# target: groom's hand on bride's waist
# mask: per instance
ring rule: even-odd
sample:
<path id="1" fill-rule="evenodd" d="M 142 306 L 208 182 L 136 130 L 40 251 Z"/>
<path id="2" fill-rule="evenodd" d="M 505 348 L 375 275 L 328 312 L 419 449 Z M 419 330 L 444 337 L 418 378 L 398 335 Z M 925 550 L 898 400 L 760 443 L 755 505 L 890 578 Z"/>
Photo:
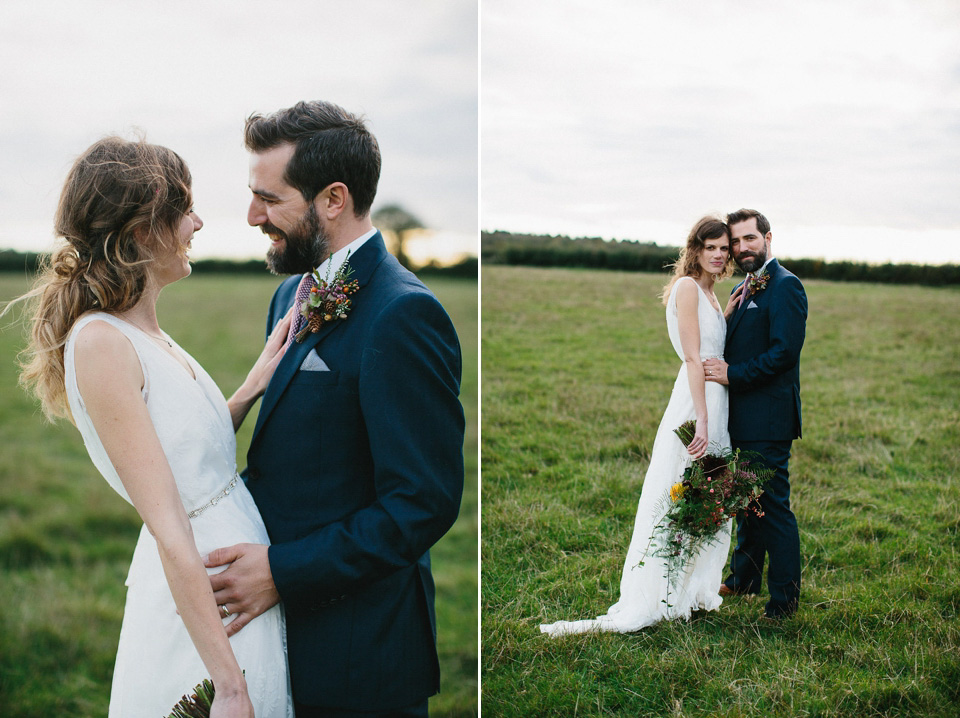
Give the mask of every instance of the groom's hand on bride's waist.
<path id="1" fill-rule="evenodd" d="M 711 381 L 725 385 L 729 383 L 727 375 L 727 371 L 728 365 L 725 361 L 717 359 L 707 359 L 702 362 L 706 381 Z"/>
<path id="2" fill-rule="evenodd" d="M 209 568 L 227 565 L 225 571 L 209 576 L 217 603 L 224 616 L 235 618 L 225 626 L 228 636 L 234 635 L 255 618 L 279 603 L 280 598 L 274 583 L 268 560 L 268 546 L 259 544 L 239 544 L 217 549 L 204 557 L 204 565 Z"/>

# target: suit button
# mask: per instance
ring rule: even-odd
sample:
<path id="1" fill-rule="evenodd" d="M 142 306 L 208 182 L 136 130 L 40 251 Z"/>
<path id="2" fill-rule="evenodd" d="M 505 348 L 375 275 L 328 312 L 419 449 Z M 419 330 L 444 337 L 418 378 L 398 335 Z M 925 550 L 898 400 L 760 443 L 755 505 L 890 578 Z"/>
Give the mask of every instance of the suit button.
<path id="1" fill-rule="evenodd" d="M 261 472 L 257 469 L 251 467 L 248 471 L 248 478 L 255 481 L 261 479 Z"/>

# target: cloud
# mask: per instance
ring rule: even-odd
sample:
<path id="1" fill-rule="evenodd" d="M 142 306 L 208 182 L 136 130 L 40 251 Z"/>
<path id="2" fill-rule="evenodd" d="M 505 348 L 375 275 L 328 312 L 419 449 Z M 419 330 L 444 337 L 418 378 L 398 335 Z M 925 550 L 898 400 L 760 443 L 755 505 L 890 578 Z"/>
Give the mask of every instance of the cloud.
<path id="1" fill-rule="evenodd" d="M 957 231 L 960 240 L 960 220 L 952 209 L 960 186 L 960 139 L 957 135 L 960 6 L 950 2 L 922 3 L 817 0 L 797 5 L 726 1 L 691 4 L 614 0 L 598 5 L 572 0 L 542 4 L 484 0 L 482 58 L 482 226 L 535 231 L 535 227 L 507 227 L 511 218 L 563 232 L 564 225 L 605 237 L 625 226 L 684 226 L 705 212 L 755 203 L 788 225 L 809 224 L 812 216 L 824 224 Z"/>
<path id="2" fill-rule="evenodd" d="M 30 3 L 4 3 L 0 8 L 0 27 L 11 28 L 0 47 L 0 63 L 17 70 L 0 76 L 0 246 L 9 246 L 13 226 L 48 226 L 63 178 L 73 158 L 98 137 L 114 132 L 127 136 L 140 127 L 150 141 L 171 146 L 187 160 L 194 175 L 198 208 L 204 211 L 206 243 L 234 251 L 237 220 L 245 217 L 247 157 L 242 147 L 242 121 L 253 111 L 269 112 L 305 99 L 328 99 L 365 116 L 385 151 L 380 197 L 402 203 L 438 231 L 474 236 L 478 225 L 477 206 L 477 0 L 418 0 L 414 4 L 379 0 L 358 0 L 341 4 L 321 4 L 306 0 L 290 0 L 269 4 L 247 0 L 199 3 L 181 0 L 163 2 L 91 0 L 83 3 L 36 0 Z M 245 229 L 253 254 L 262 252 L 256 230 Z M 45 232 L 39 248 L 50 242 Z"/>

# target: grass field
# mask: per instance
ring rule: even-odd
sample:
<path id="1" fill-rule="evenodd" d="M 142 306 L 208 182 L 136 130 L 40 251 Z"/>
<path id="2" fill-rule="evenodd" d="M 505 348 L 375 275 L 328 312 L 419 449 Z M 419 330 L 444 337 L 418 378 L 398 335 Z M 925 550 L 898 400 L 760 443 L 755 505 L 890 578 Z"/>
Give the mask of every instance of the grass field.
<path id="1" fill-rule="evenodd" d="M 599 271 L 490 267 L 482 273 L 482 705 L 485 716 L 921 716 L 960 716 L 960 321 L 960 290 L 808 281 L 810 315 L 801 365 L 804 439 L 794 443 L 791 476 L 803 558 L 802 605 L 797 616 L 773 627 L 760 622 L 763 600 L 731 599 L 718 611 L 628 635 L 602 634 L 550 639 L 538 633 L 538 623 L 596 616 L 617 600 L 622 564 L 654 435 L 680 363 L 669 344 L 659 292 L 665 278 L 656 275 Z"/>
<path id="2" fill-rule="evenodd" d="M 123 583 L 141 523 L 133 509 L 112 492 L 90 463 L 78 433 L 69 423 L 46 425 L 34 403 L 17 386 L 15 356 L 23 344 L 20 326 L 11 326 L 9 315 L 0 327 L 0 579 L 0 716 L 47 718 L 51 716 L 96 717 L 105 716 L 125 594 Z M 459 520 L 432 552 L 437 591 L 438 634 L 442 676 L 441 694 L 431 700 L 431 715 L 455 717 L 476 716 L 477 710 L 477 288 L 475 281 L 430 279 L 429 283 L 451 315 L 460 336 L 465 362 L 461 398 L 467 418 L 465 492 Z M 208 276 L 192 277 L 165 290 L 160 302 L 160 324 L 202 363 L 228 396 L 239 384 L 262 347 L 266 307 L 278 280 L 272 277 Z M 25 279 L 0 274 L 0 299 L 7 300 L 25 291 Z M 257 409 L 252 410 L 238 436 L 238 464 L 242 468 Z"/>

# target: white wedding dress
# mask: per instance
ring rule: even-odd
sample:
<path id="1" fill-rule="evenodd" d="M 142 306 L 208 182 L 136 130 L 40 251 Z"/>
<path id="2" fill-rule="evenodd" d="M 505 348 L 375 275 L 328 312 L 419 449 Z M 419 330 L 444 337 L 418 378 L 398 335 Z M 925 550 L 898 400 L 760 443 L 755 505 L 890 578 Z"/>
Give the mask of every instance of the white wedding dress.
<path id="1" fill-rule="evenodd" d="M 91 321 L 104 321 L 118 329 L 130 340 L 140 359 L 144 378 L 143 397 L 188 514 L 200 555 L 241 542 L 269 544 L 268 536 L 253 500 L 235 469 L 236 442 L 232 421 L 222 393 L 201 366 L 180 348 L 195 376 L 135 326 L 107 313 L 83 315 L 74 325 L 65 347 L 65 384 L 70 409 L 93 463 L 116 492 L 130 501 L 86 411 L 77 386 L 74 358 L 74 341 L 79 331 Z M 155 540 L 145 526 L 141 529 L 126 583 L 128 589 L 113 679 L 109 718 L 161 718 L 169 714 L 175 703 L 209 675 L 178 613 L 161 564 Z M 257 718 L 293 718 L 286 654 L 284 617 L 277 605 L 254 620 L 229 640 L 246 680 Z"/>
<path id="2" fill-rule="evenodd" d="M 674 430 L 686 421 L 696 417 L 685 364 L 680 370 L 656 435 L 649 466 L 643 483 L 632 537 L 627 554 L 620 585 L 620 600 L 603 615 L 591 620 L 561 621 L 540 626 L 541 631 L 554 636 L 597 631 L 634 632 L 665 619 L 689 618 L 693 610 L 716 610 L 723 601 L 718 594 L 730 544 L 731 519 L 719 532 L 717 541 L 704 547 L 670 588 L 669 603 L 665 559 L 653 555 L 658 543 L 652 539 L 654 526 L 659 522 L 668 507 L 670 487 L 678 481 L 692 460 Z M 726 323 L 722 313 L 715 309 L 698 284 L 699 294 L 700 358 L 722 358 L 725 341 Z M 729 449 L 727 387 L 713 382 L 705 382 L 708 422 L 708 438 L 711 445 Z M 676 288 L 681 281 L 697 282 L 689 277 L 683 277 L 675 284 L 667 303 L 666 318 L 669 337 L 678 357 L 683 358 L 677 317 Z"/>

